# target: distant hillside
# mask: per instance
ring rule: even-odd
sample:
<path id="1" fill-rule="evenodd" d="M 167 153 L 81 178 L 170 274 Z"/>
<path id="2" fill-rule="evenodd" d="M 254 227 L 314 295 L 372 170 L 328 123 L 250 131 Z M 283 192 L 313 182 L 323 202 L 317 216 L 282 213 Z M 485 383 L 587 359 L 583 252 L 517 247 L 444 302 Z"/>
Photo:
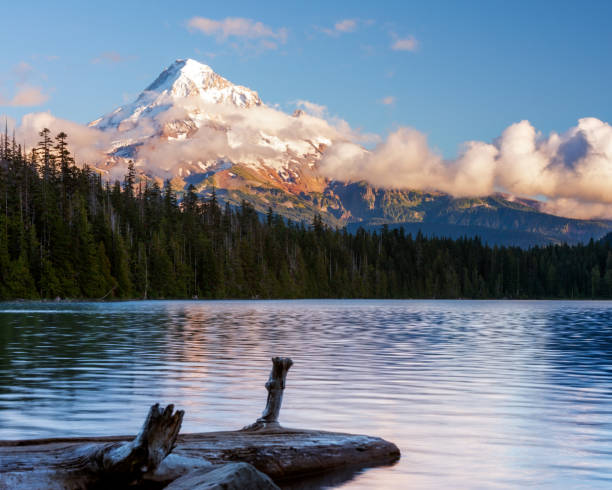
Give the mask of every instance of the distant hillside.
<path id="1" fill-rule="evenodd" d="M 425 235 L 456 238 L 464 236 L 479 236 L 490 245 L 514 245 L 524 247 L 554 243 L 578 243 L 600 238 L 612 229 L 612 221 L 600 220 L 580 220 L 555 216 L 538 211 L 538 201 L 510 199 L 506 196 L 498 195 L 481 198 L 457 198 L 441 193 L 373 189 L 365 184 L 336 184 L 335 191 L 351 216 L 346 226 L 351 232 L 361 226 L 367 229 L 376 229 L 386 224 L 391 228 L 403 227 L 405 231 L 415 233 L 421 230 Z"/>
<path id="2" fill-rule="evenodd" d="M 69 153 L 59 151 L 65 138 L 61 134 L 51 141 L 47 130 L 43 132 L 43 150 L 57 159 L 38 162 L 18 152 L 0 169 L 0 189 L 4 199 L 0 222 L 0 299 L 83 298 L 379 298 L 612 298 L 612 244 L 592 241 L 585 245 L 493 249 L 476 239 L 454 240 L 411 236 L 394 229 L 375 233 L 360 230 L 353 234 L 326 227 L 317 214 L 308 226 L 292 223 L 273 213 L 263 217 L 245 202 L 236 207 L 220 206 L 216 195 L 203 199 L 191 189 L 180 202 L 169 182 L 163 189 L 153 183 L 134 193 L 136 173 L 132 164 L 123 184 L 106 185 L 91 169 L 74 167 Z M 383 198 L 410 199 L 425 213 L 446 221 L 437 224 L 409 222 L 403 226 L 426 227 L 447 236 L 450 230 L 463 235 L 463 227 L 486 234 L 489 229 L 448 223 L 458 207 L 475 222 L 501 226 L 494 238 L 503 240 L 532 239 L 528 232 L 504 229 L 506 221 L 545 232 L 565 223 L 568 231 L 581 224 L 515 208 L 524 204 L 500 200 L 454 200 L 447 196 L 401 195 L 382 193 Z M 528 222 L 524 216 L 536 216 L 536 226 Z"/>
<path id="3" fill-rule="evenodd" d="M 414 237 L 420 232 L 424 236 L 430 238 L 450 238 L 454 240 L 462 238 L 474 238 L 479 237 L 483 244 L 487 244 L 491 246 L 515 246 L 523 248 L 546 245 L 552 242 L 550 239 L 536 233 L 520 231 L 496 230 L 486 228 L 444 224 L 444 225 L 428 223 L 409 223 L 397 223 L 388 225 L 367 225 L 363 228 L 369 231 L 380 231 L 386 226 L 390 229 L 403 229 L 406 234 L 410 234 Z M 356 224 L 350 224 L 347 229 L 352 233 L 356 232 L 360 225 Z"/>
<path id="4" fill-rule="evenodd" d="M 133 101 L 92 122 L 90 126 L 107 133 L 112 142 L 107 149 L 107 161 L 97 166 L 100 173 L 114 176 L 133 158 L 140 175 L 161 185 L 165 179 L 170 179 L 174 189 L 183 195 L 191 185 L 196 193 L 204 197 L 210 196 L 214 187 L 218 199 L 238 207 L 245 200 L 261 215 L 270 209 L 287 219 L 309 223 L 319 214 L 327 225 L 352 229 L 362 226 L 372 229 L 385 224 L 442 236 L 480 236 L 489 243 L 526 246 L 550 243 L 577 243 L 600 238 L 612 230 L 611 221 L 584 221 L 543 214 L 540 202 L 501 194 L 479 198 L 454 198 L 446 193 L 376 188 L 362 182 L 345 182 L 329 180 L 319 172 L 319 162 L 327 149 L 345 138 L 322 119 L 298 111 L 290 115 L 266 105 L 253 90 L 233 83 L 217 74 L 207 65 L 189 59 L 175 61 Z"/>
<path id="5" fill-rule="evenodd" d="M 443 193 L 402 190 L 377 189 L 364 183 L 346 183 L 333 182 L 321 193 L 303 193 L 296 195 L 263 185 L 255 185 L 252 181 L 239 186 L 237 181 L 229 189 L 217 175 L 212 175 L 205 186 L 200 186 L 200 192 L 207 196 L 214 185 L 221 200 L 237 205 L 243 200 L 249 202 L 258 212 L 265 214 L 270 206 L 276 212 L 292 220 L 310 222 L 316 213 L 320 214 L 325 222 L 336 227 L 346 227 L 350 232 L 362 227 L 372 231 L 386 224 L 391 228 L 403 227 L 406 231 L 414 234 L 420 230 L 426 235 L 456 238 L 466 236 L 472 237 L 479 236 L 490 245 L 512 245 L 526 247 L 537 245 L 568 243 L 572 244 L 588 242 L 592 238 L 596 240 L 612 231 L 612 220 L 581 220 L 550 215 L 539 211 L 537 201 L 511 199 L 507 196 L 497 195 L 481 198 L 455 198 Z M 245 175 L 244 171 L 232 168 L 235 172 L 234 181 L 239 180 Z"/>
<path id="6" fill-rule="evenodd" d="M 348 228 L 352 232 L 361 226 L 370 230 L 381 228 L 385 223 L 391 228 L 404 228 L 406 232 L 415 234 L 420 230 L 424 235 L 453 238 L 480 236 L 485 243 L 492 245 L 512 245 L 526 247 L 537 245 L 568 243 L 572 244 L 588 242 L 592 237 L 596 240 L 609 233 L 612 228 L 612 220 L 580 220 L 561 217 L 543 213 L 534 208 L 529 201 L 511 201 L 499 195 L 475 199 L 456 199 L 447 195 L 394 191 L 371 191 L 365 195 L 376 195 L 381 205 L 376 205 L 374 199 L 370 197 L 371 206 L 360 221 L 347 224 Z M 359 207 L 359 200 L 354 198 L 353 203 L 354 213 Z"/>
<path id="7" fill-rule="evenodd" d="M 604 236 L 601 240 L 602 243 L 606 243 L 612 245 L 612 232 Z"/>

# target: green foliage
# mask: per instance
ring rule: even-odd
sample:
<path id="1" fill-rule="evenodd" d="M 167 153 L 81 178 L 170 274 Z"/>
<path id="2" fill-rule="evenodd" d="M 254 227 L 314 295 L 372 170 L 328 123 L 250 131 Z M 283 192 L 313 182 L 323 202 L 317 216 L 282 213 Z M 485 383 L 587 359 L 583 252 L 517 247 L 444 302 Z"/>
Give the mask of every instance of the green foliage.
<path id="1" fill-rule="evenodd" d="M 8 145 L 8 137 L 0 138 L 0 299 L 29 298 L 304 298 L 612 298 L 612 244 L 610 239 L 575 246 L 557 245 L 527 249 L 484 246 L 478 238 L 444 239 L 408 235 L 401 229 L 368 232 L 360 228 L 353 234 L 327 226 L 320 215 L 315 215 L 309 225 L 289 221 L 270 210 L 264 215 L 257 214 L 252 203 L 235 198 L 222 209 L 215 191 L 205 200 L 189 186 L 180 203 L 169 181 L 163 187 L 140 180 L 132 162 L 122 183 L 107 184 L 88 169 L 75 166 L 68 147 L 68 135 L 59 133 L 53 142 L 49 131 L 41 131 L 40 147 L 27 158 L 16 144 Z M 402 195 L 390 193 L 387 206 L 394 209 Z M 418 205 L 422 196 L 416 194 L 410 198 Z M 458 206 L 474 204 L 471 200 L 458 201 Z"/>

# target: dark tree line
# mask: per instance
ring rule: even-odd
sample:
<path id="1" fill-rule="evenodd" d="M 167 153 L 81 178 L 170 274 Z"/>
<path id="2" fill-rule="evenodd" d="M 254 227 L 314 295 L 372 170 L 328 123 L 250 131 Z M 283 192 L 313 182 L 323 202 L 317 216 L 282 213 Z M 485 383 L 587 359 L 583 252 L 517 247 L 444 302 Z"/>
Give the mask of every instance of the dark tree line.
<path id="1" fill-rule="evenodd" d="M 528 249 L 484 246 L 478 238 L 454 240 L 407 235 L 401 230 L 370 232 L 360 230 L 353 234 L 327 227 L 317 215 L 310 224 L 289 222 L 271 211 L 263 219 L 246 202 L 237 208 L 220 205 L 216 197 L 200 198 L 190 186 L 180 200 L 168 181 L 163 187 L 149 180 L 139 180 L 131 163 L 123 182 L 107 183 L 98 172 L 86 166 L 77 167 L 70 153 L 65 132 L 54 136 L 46 129 L 41 132 L 39 146 L 28 154 L 5 133 L 0 139 L 0 298 L 309 298 L 612 298 L 612 244 L 607 240 L 576 246 L 558 245 Z"/>

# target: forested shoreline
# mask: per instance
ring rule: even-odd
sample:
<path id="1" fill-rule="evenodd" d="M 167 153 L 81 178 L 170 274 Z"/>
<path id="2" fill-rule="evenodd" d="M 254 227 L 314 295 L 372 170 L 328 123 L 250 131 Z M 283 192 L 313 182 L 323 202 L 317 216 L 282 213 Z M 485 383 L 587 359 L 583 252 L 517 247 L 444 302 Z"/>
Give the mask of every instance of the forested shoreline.
<path id="1" fill-rule="evenodd" d="M 0 139 L 0 299 L 42 299 L 275 298 L 572 298 L 577 299 L 612 298 L 612 246 L 609 240 L 573 246 L 555 245 L 524 250 L 516 247 L 488 247 L 475 237 L 455 240 L 407 235 L 402 230 L 358 231 L 354 233 L 328 228 L 317 215 L 309 224 L 289 222 L 271 211 L 263 218 L 246 203 L 236 208 L 220 204 L 214 193 L 208 198 L 199 197 L 190 186 L 179 199 L 168 181 L 163 187 L 149 180 L 139 181 L 132 163 L 122 181 L 109 182 L 86 165 L 75 165 L 65 132 L 54 137 L 46 129 L 40 133 L 40 144 L 28 154 L 5 133 Z"/>

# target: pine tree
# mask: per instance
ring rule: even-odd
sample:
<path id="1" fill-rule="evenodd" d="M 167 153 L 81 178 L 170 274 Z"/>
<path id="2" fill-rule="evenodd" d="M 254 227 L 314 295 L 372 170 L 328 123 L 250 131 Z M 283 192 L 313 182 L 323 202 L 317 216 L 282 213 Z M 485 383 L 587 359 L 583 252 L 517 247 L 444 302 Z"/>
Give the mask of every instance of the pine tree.
<path id="1" fill-rule="evenodd" d="M 193 185 L 186 188 L 179 206 L 177 194 L 167 180 L 162 191 L 157 183 L 146 179 L 135 193 L 136 170 L 132 161 L 122 183 L 104 181 L 87 167 L 75 165 L 68 147 L 68 135 L 59 132 L 52 147 L 49 129 L 41 131 L 40 148 L 28 154 L 8 134 L 7 124 L 0 138 L 0 156 L 5 159 L 0 166 L 0 298 L 27 297 L 156 298 L 169 297 L 395 297 L 541 298 L 545 297 L 612 298 L 612 243 L 608 240 L 581 245 L 536 247 L 526 250 L 510 247 L 487 247 L 477 237 L 452 240 L 407 235 L 401 230 L 382 229 L 379 233 L 360 230 L 353 234 L 328 228 L 318 213 L 309 224 L 287 221 L 269 209 L 263 217 L 246 201 L 235 207 L 229 203 L 235 196 L 224 196 L 223 209 L 214 186 L 208 199 L 198 196 Z"/>
<path id="2" fill-rule="evenodd" d="M 127 171 L 124 178 L 123 187 L 124 195 L 127 201 L 131 200 L 134 196 L 134 188 L 136 180 L 136 173 L 134 161 L 130 160 L 128 164 Z"/>
<path id="3" fill-rule="evenodd" d="M 43 177 L 45 181 L 55 176 L 55 159 L 52 151 L 53 147 L 49 128 L 45 128 L 38 133 L 41 139 L 38 144 L 38 151 L 40 152 Z"/>

